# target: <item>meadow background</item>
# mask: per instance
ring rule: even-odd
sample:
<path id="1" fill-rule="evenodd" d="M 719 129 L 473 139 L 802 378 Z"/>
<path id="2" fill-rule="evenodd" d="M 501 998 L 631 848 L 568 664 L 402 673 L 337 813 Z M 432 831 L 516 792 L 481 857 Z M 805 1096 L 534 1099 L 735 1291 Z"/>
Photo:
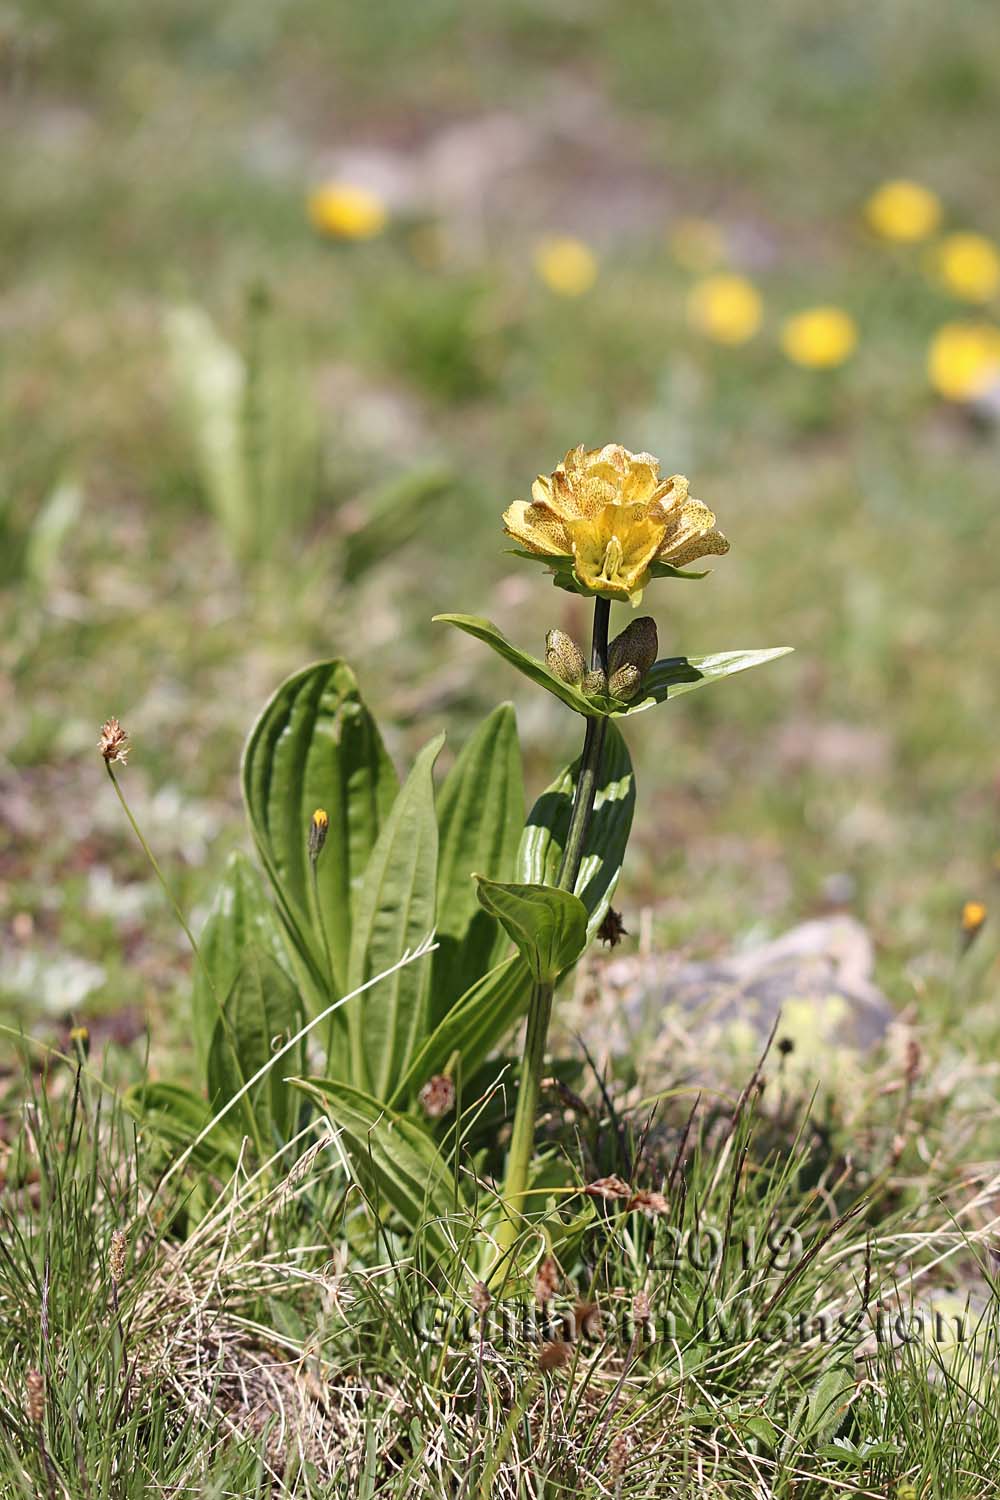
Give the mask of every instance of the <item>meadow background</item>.
<path id="1" fill-rule="evenodd" d="M 50 0 L 0 9 L 0 551 L 0 1007 L 3 1019 L 51 1036 L 84 1019 L 99 1040 L 153 1038 L 154 1063 L 183 1076 L 189 954 L 107 785 L 95 744 L 102 720 L 117 713 L 135 742 L 125 781 L 137 816 L 196 925 L 229 850 L 244 841 L 236 768 L 243 737 L 267 695 L 290 670 L 325 654 L 351 659 L 399 762 L 445 724 L 454 742 L 498 696 L 517 702 L 532 794 L 575 749 L 575 720 L 430 616 L 441 609 L 486 614 L 530 651 L 553 625 L 584 635 L 587 608 L 505 554 L 499 513 L 577 442 L 651 449 L 714 508 L 733 548 L 703 584 L 661 583 L 648 597 L 665 653 L 793 644 L 793 658 L 630 725 L 641 809 L 618 901 L 633 932 L 648 906 L 657 945 L 700 956 L 739 946 L 830 908 L 852 910 L 875 935 L 881 984 L 943 1058 L 972 1054 L 988 1079 L 997 1038 L 997 973 L 987 924 L 974 985 L 955 983 L 963 903 L 992 903 L 999 845 L 996 737 L 997 382 L 995 153 L 1000 12 L 984 2 L 941 11 L 913 3 L 567 4 L 559 0 L 353 4 Z M 865 207 L 883 182 L 922 184 L 927 221 L 910 240 Z M 983 235 L 970 258 L 948 261 L 946 235 Z M 815 306 L 839 310 L 818 332 L 787 321 Z"/>

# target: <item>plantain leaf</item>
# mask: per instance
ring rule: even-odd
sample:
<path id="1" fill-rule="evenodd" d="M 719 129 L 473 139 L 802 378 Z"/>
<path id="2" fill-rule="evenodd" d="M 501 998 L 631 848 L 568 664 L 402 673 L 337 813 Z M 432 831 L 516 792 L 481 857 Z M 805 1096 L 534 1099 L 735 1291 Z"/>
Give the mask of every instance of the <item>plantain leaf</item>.
<path id="1" fill-rule="evenodd" d="M 195 1048 L 203 1070 L 206 1064 L 214 1030 L 219 1019 L 220 1009 L 238 974 L 243 954 L 252 943 L 284 967 L 289 962 L 279 920 L 262 879 L 256 868 L 243 853 L 236 851 L 230 857 L 199 939 L 200 963 L 195 966 L 192 999 L 192 1017 Z"/>
<path id="2" fill-rule="evenodd" d="M 578 896 L 548 885 L 495 882 L 476 875 L 478 897 L 484 908 L 498 919 L 518 948 L 534 979 L 540 984 L 552 984 L 579 956 L 587 942 L 587 912 Z"/>
<path id="3" fill-rule="evenodd" d="M 348 972 L 348 989 L 354 990 L 397 963 L 406 949 L 412 950 L 433 931 L 435 918 L 438 845 L 432 770 L 445 738 L 441 734 L 421 751 L 394 804 L 368 862 L 357 904 Z M 426 1031 L 430 963 L 414 963 L 397 970 L 346 1007 L 351 1049 L 352 1082 L 368 1089 L 378 1099 L 387 1098 L 396 1079 L 401 1075 Z"/>
<path id="4" fill-rule="evenodd" d="M 465 1077 L 475 1072 L 519 1021 L 527 1008 L 532 986 L 532 977 L 524 960 L 516 953 L 476 981 L 452 1007 L 415 1053 L 409 1067 L 398 1083 L 390 1099 L 391 1106 L 400 1107 L 432 1077 L 442 1072 L 454 1057 L 460 1057 Z"/>
<path id="5" fill-rule="evenodd" d="M 308 972 L 316 1000 L 342 993 L 346 988 L 354 911 L 367 862 L 396 795 L 397 778 L 375 723 L 361 697 L 353 673 L 343 661 L 331 660 L 313 665 L 287 679 L 275 693 L 251 731 L 243 756 L 244 796 L 252 833 L 300 960 Z M 326 842 L 317 864 L 318 903 L 313 888 L 308 851 L 308 831 L 314 809 L 324 808 L 330 817 Z"/>
<path id="6" fill-rule="evenodd" d="M 124 1106 L 133 1117 L 168 1147 L 176 1149 L 178 1153 L 186 1149 L 210 1123 L 215 1113 L 204 1100 L 182 1086 L 159 1082 L 147 1082 L 128 1088 L 123 1097 Z M 231 1171 L 237 1164 L 241 1137 L 234 1133 L 228 1120 L 216 1125 L 192 1153 L 191 1164 L 204 1170 Z"/>
<path id="7" fill-rule="evenodd" d="M 235 1095 L 304 1024 L 304 1010 L 296 987 L 282 968 L 259 948 L 251 946 L 245 954 L 213 1033 L 207 1068 L 210 1107 L 216 1112 Z M 304 1062 L 304 1049 L 300 1043 L 270 1069 L 244 1098 L 245 1108 L 251 1112 L 264 1145 L 285 1142 L 294 1132 L 298 1101 L 285 1082 L 286 1074 L 300 1071 Z"/>
<path id="8" fill-rule="evenodd" d="M 457 1211 L 455 1175 L 426 1132 L 417 1123 L 392 1111 L 370 1095 L 351 1086 L 324 1078 L 295 1080 L 297 1085 L 318 1100 L 334 1124 L 356 1180 L 375 1202 L 384 1198 L 413 1234 L 423 1226 L 431 1249 L 443 1257 L 451 1249 L 443 1223 Z"/>
<path id="9" fill-rule="evenodd" d="M 575 890 L 588 912 L 588 937 L 593 937 L 602 923 L 617 885 L 630 833 L 636 797 L 635 779 L 628 747 L 614 722 L 607 725 L 594 808 L 587 828 L 583 855 Z M 517 863 L 518 879 L 533 884 L 555 885 L 568 832 L 580 760 L 567 767 L 534 804 L 522 836 Z"/>
<path id="10" fill-rule="evenodd" d="M 509 945 L 501 927 L 478 903 L 472 876 L 478 870 L 494 880 L 512 876 L 525 814 L 523 785 L 515 715 L 510 704 L 501 704 L 485 720 L 461 752 L 443 784 L 438 801 L 439 836 L 437 949 L 432 960 L 430 1024 L 436 1024 L 459 996 L 500 960 Z"/>
<path id="11" fill-rule="evenodd" d="M 655 663 L 643 681 L 639 697 L 627 705 L 615 710 L 616 716 L 626 717 L 647 710 L 657 704 L 695 690 L 715 681 L 789 654 L 793 648 L 782 647 L 755 650 L 726 652 L 691 658 L 679 657 L 663 659 Z"/>

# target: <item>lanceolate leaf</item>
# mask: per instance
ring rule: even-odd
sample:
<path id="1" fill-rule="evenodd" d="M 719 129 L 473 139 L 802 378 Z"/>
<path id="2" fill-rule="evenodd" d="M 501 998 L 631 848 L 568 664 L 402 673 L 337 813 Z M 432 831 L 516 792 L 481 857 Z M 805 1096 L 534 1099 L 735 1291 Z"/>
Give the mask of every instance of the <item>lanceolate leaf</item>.
<path id="1" fill-rule="evenodd" d="M 457 614 L 442 614 L 434 617 L 436 621 L 452 624 L 486 644 L 531 680 L 551 693 L 577 712 L 589 717 L 601 717 L 601 712 L 578 689 L 564 682 L 549 671 L 544 662 L 520 650 L 511 643 L 494 624 L 483 618 Z"/>
<path id="2" fill-rule="evenodd" d="M 533 979 L 523 958 L 516 953 L 478 980 L 452 1007 L 415 1054 L 407 1071 L 400 1079 L 390 1100 L 392 1106 L 401 1107 L 433 1076 L 442 1072 L 457 1054 L 464 1075 L 469 1076 L 478 1069 L 519 1021 L 527 1008 Z"/>
<path id="3" fill-rule="evenodd" d="M 238 850 L 231 855 L 199 940 L 200 963 L 194 967 L 192 1014 L 195 1045 L 199 1060 L 204 1068 L 220 1010 L 237 976 L 244 953 L 252 944 L 284 966 L 289 963 L 279 919 L 260 874 L 248 858 Z"/>
<path id="4" fill-rule="evenodd" d="M 346 990 L 353 914 L 367 861 L 396 794 L 397 778 L 374 721 L 361 698 L 353 672 L 340 660 L 329 660 L 310 667 L 289 678 L 276 692 L 251 732 L 242 758 L 244 794 L 253 835 L 295 944 L 321 996 Z M 313 890 L 308 851 L 308 834 L 312 813 L 322 807 L 329 815 L 327 839 L 317 865 L 318 904 Z"/>
<path id="5" fill-rule="evenodd" d="M 605 916 L 619 876 L 631 827 L 636 797 L 635 780 L 627 744 L 614 723 L 608 723 L 594 808 L 587 830 L 583 858 L 574 890 L 588 912 L 588 936 L 593 937 Z M 555 884 L 568 831 L 580 760 L 576 761 L 539 797 L 529 815 L 520 843 L 517 871 L 518 879 L 535 884 Z"/>
<path id="6" fill-rule="evenodd" d="M 458 1209 L 454 1175 L 429 1136 L 415 1122 L 393 1112 L 369 1094 L 345 1084 L 316 1078 L 298 1081 L 298 1086 L 318 1099 L 330 1117 L 357 1180 L 369 1196 L 394 1210 L 412 1233 L 424 1226 L 428 1244 L 439 1256 L 449 1253 L 449 1239 L 443 1224 Z"/>
<path id="7" fill-rule="evenodd" d="M 548 885 L 499 883 L 477 875 L 477 892 L 483 907 L 500 921 L 518 948 L 535 980 L 543 984 L 552 984 L 579 956 L 587 942 L 587 912 L 579 898 L 568 892 Z"/>
<path id="8" fill-rule="evenodd" d="M 159 1082 L 148 1082 L 134 1086 L 126 1091 L 123 1100 L 126 1109 L 146 1129 L 179 1154 L 190 1146 L 210 1123 L 215 1113 L 205 1101 L 182 1086 Z M 217 1124 L 192 1152 L 191 1164 L 203 1170 L 231 1171 L 237 1163 L 241 1135 L 232 1131 L 231 1120 Z"/>
<path id="9" fill-rule="evenodd" d="M 489 621 L 479 617 L 447 614 L 435 616 L 436 620 L 452 624 L 485 643 L 535 683 L 544 688 L 579 713 L 590 718 L 628 716 L 722 678 L 787 654 L 792 647 L 718 653 L 709 656 L 668 658 L 656 663 L 647 675 L 638 699 L 628 703 L 611 697 L 592 698 L 553 675 L 543 662 L 519 650 Z"/>
<path id="10" fill-rule="evenodd" d="M 489 715 L 463 749 L 442 786 L 438 802 L 439 835 L 437 949 L 433 957 L 430 1021 L 434 1025 L 475 980 L 490 970 L 508 948 L 508 941 L 496 920 L 483 910 L 477 899 L 472 873 L 477 871 L 493 879 L 511 878 L 525 816 L 523 784 L 515 715 L 510 704 L 502 704 Z"/>
<path id="11" fill-rule="evenodd" d="M 679 657 L 664 659 L 655 663 L 643 681 L 640 697 L 616 712 L 618 716 L 625 717 L 641 712 L 667 700 L 695 690 L 720 679 L 776 659 L 791 652 L 791 646 L 756 650 L 726 652 L 705 656 L 687 658 Z"/>
<path id="12" fill-rule="evenodd" d="M 357 903 L 348 971 L 348 988 L 353 991 L 396 963 L 433 931 L 435 920 L 438 844 L 431 769 L 444 741 L 443 734 L 423 748 L 397 798 L 370 857 Z M 368 1089 L 377 1099 L 385 1099 L 406 1068 L 426 1026 L 430 963 L 423 960 L 398 970 L 347 1005 L 353 1083 Z"/>
<path id="13" fill-rule="evenodd" d="M 217 1112 L 267 1063 L 277 1049 L 299 1031 L 304 1022 L 303 1008 L 294 984 L 273 959 L 253 946 L 245 952 L 240 970 L 224 1003 L 223 1012 L 215 1027 L 208 1059 L 209 1104 Z M 261 1140 L 266 1148 L 288 1139 L 294 1131 L 297 1096 L 290 1091 L 285 1079 L 302 1068 L 305 1053 L 300 1045 L 281 1058 L 245 1096 L 247 1109 L 253 1114 Z"/>

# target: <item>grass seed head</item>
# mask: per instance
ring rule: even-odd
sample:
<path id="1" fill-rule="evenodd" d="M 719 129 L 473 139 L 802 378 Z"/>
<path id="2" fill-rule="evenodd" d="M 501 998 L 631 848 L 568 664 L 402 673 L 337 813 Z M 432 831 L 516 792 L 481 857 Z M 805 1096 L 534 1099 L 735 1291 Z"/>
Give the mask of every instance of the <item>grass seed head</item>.
<path id="1" fill-rule="evenodd" d="M 110 765 L 116 763 L 126 765 L 130 748 L 128 736 L 117 718 L 112 715 L 102 726 L 98 747 L 106 763 Z"/>
<path id="2" fill-rule="evenodd" d="M 419 1099 L 425 1114 L 432 1119 L 441 1118 L 453 1109 L 455 1101 L 455 1088 L 453 1080 L 445 1074 L 439 1074 L 431 1077 L 420 1090 Z"/>
<path id="3" fill-rule="evenodd" d="M 551 1257 L 547 1257 L 540 1265 L 536 1273 L 534 1285 L 535 1301 L 542 1306 L 546 1305 L 556 1293 L 559 1283 L 559 1273 L 555 1260 Z"/>
<path id="4" fill-rule="evenodd" d="M 26 1413 L 30 1421 L 37 1426 L 41 1424 L 44 1419 L 45 1409 L 45 1383 L 43 1375 L 37 1370 L 30 1370 L 25 1379 L 26 1407 Z"/>
<path id="5" fill-rule="evenodd" d="M 111 1278 L 116 1287 L 122 1284 L 124 1276 L 128 1244 L 127 1236 L 123 1230 L 117 1228 L 112 1232 L 110 1244 L 109 1265 Z"/>

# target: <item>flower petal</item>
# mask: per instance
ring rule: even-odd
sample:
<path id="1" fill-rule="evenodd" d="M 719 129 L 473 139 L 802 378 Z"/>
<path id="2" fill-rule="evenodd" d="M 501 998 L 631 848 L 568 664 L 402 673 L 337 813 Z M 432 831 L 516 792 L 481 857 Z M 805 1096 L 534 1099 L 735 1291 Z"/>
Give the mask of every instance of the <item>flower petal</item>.
<path id="1" fill-rule="evenodd" d="M 563 522 L 555 512 L 546 505 L 516 501 L 508 508 L 503 517 L 505 531 L 528 551 L 544 556 L 564 556 L 571 553 L 571 542 Z"/>

